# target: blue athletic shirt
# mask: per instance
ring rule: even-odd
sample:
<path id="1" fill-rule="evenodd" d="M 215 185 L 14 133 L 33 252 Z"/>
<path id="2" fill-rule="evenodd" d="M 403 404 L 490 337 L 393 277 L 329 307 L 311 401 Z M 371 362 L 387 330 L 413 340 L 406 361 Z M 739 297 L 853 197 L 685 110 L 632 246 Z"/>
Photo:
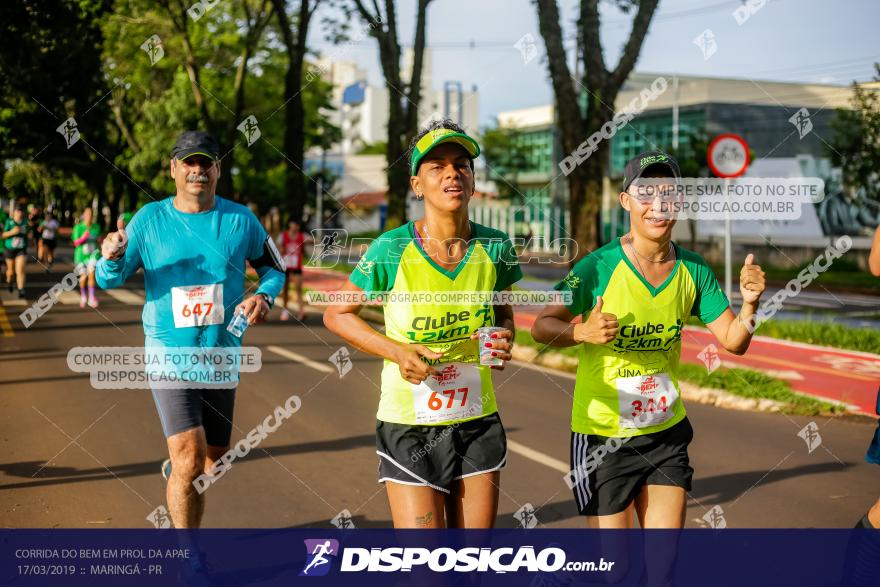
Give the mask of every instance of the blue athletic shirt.
<path id="1" fill-rule="evenodd" d="M 226 330 L 236 306 L 245 299 L 245 261 L 263 257 L 267 233 L 252 212 L 242 205 L 215 195 L 215 205 L 211 210 L 199 213 L 184 213 L 174 207 L 172 197 L 148 204 L 136 213 L 126 229 L 128 243 L 124 257 L 118 260 L 99 259 L 96 270 L 97 284 L 104 289 L 116 288 L 140 268 L 144 269 L 146 297 L 142 318 L 147 347 L 238 347 L 241 341 Z M 284 274 L 268 266 L 256 268 L 261 281 L 256 293 L 266 293 L 274 299 L 283 287 Z"/>

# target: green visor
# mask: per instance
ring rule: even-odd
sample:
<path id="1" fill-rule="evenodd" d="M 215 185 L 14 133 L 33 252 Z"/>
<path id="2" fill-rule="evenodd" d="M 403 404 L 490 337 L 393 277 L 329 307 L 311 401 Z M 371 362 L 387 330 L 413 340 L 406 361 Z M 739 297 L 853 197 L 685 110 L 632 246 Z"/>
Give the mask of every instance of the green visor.
<path id="1" fill-rule="evenodd" d="M 416 175 L 419 164 L 426 154 L 438 145 L 443 143 L 452 142 L 461 145 L 467 152 L 472 159 L 478 157 L 480 153 L 480 148 L 477 142 L 472 138 L 466 134 L 443 128 L 430 131 L 423 136 L 416 144 L 413 152 L 411 166 L 411 175 Z"/>

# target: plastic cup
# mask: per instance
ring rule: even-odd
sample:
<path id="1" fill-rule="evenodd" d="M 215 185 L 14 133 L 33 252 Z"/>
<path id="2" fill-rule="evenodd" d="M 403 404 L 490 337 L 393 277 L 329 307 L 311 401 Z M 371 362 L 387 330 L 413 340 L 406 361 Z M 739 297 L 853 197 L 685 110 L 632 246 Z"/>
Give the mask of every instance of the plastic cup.
<path id="1" fill-rule="evenodd" d="M 492 326 L 490 327 L 482 327 L 477 330 L 479 337 L 479 359 L 480 365 L 493 366 L 501 366 L 505 362 L 499 357 L 492 357 L 493 348 L 486 347 L 486 343 L 493 342 L 496 340 L 491 338 L 492 333 L 505 330 L 503 327 Z"/>

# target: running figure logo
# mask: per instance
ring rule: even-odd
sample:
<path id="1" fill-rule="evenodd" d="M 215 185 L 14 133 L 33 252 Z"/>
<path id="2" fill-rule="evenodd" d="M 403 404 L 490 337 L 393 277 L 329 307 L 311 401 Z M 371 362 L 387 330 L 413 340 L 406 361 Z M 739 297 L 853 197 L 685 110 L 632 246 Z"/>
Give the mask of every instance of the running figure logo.
<path id="1" fill-rule="evenodd" d="M 249 147 L 257 140 L 261 137 L 261 132 L 258 126 L 256 116 L 250 115 L 236 127 L 245 137 L 247 141 L 247 146 Z"/>
<path id="2" fill-rule="evenodd" d="M 538 54 L 538 49 L 533 35 L 529 33 L 525 33 L 513 46 L 519 50 L 526 65 L 534 59 Z"/>
<path id="3" fill-rule="evenodd" d="M 530 503 L 526 503 L 514 514 L 514 518 L 519 522 L 522 528 L 527 529 L 532 529 L 537 525 L 538 521 L 537 517 L 535 515 L 535 509 Z"/>
<path id="4" fill-rule="evenodd" d="M 315 244 L 309 264 L 314 265 L 324 262 L 330 258 L 330 266 L 334 266 L 339 262 L 339 258 L 343 246 L 347 240 L 347 232 L 343 229 L 313 229 L 311 232 Z"/>
<path id="5" fill-rule="evenodd" d="M 711 373 L 721 366 L 721 360 L 719 356 L 717 347 L 713 344 L 708 344 L 697 356 L 705 365 L 709 373 Z"/>
<path id="6" fill-rule="evenodd" d="M 343 530 L 350 529 L 354 529 L 355 525 L 352 520 L 351 512 L 347 509 L 343 509 L 331 520 L 331 524 L 338 528 Z"/>
<path id="7" fill-rule="evenodd" d="M 306 564 L 299 576 L 323 576 L 327 575 L 331 567 L 332 559 L 338 555 L 339 545 L 338 541 L 334 539 L 306 539 L 304 541 L 307 553 L 307 559 Z"/>
<path id="8" fill-rule="evenodd" d="M 151 66 L 155 65 L 159 61 L 164 57 L 164 50 L 161 39 L 158 35 L 153 34 L 139 47 L 146 52 L 150 60 Z"/>
<path id="9" fill-rule="evenodd" d="M 822 444 L 822 440 L 817 424 L 813 421 L 811 421 L 803 428 L 798 432 L 798 436 L 804 440 L 808 449 L 808 454 L 811 453 Z"/>
<path id="10" fill-rule="evenodd" d="M 336 366 L 340 378 L 344 377 L 352 368 L 353 365 L 350 357 L 350 353 L 346 346 L 341 346 L 336 352 L 332 354 L 328 360 L 330 362 Z"/>
<path id="11" fill-rule="evenodd" d="M 697 521 L 702 526 L 707 526 L 713 529 L 723 529 L 727 527 L 727 523 L 723 510 L 720 505 L 715 505 L 699 519 Z"/>
<path id="12" fill-rule="evenodd" d="M 80 136 L 75 118 L 70 117 L 55 130 L 63 136 L 68 150 L 79 140 Z"/>
<path id="13" fill-rule="evenodd" d="M 790 123 L 794 125 L 798 132 L 800 140 L 802 139 L 813 130 L 813 124 L 808 110 L 802 107 L 792 116 L 788 119 Z"/>
<path id="14" fill-rule="evenodd" d="M 158 529 L 166 529 L 172 527 L 172 522 L 168 512 L 164 505 L 160 505 L 148 515 L 146 519 L 154 525 Z"/>
<path id="15" fill-rule="evenodd" d="M 718 49 L 714 34 L 711 29 L 706 29 L 692 41 L 701 49 L 703 55 L 704 61 L 708 60 Z"/>

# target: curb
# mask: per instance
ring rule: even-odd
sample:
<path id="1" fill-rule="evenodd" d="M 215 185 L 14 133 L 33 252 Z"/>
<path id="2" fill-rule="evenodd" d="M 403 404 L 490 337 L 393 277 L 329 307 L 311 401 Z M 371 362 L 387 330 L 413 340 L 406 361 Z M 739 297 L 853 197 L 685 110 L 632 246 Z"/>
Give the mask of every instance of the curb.
<path id="1" fill-rule="evenodd" d="M 679 381 L 681 396 L 685 401 L 698 403 L 722 408 L 746 411 L 773 412 L 781 412 L 787 404 L 775 400 L 763 399 L 744 398 L 723 390 L 701 387 L 685 381 Z M 533 347 L 519 345 L 514 347 L 512 354 L 514 359 L 520 361 L 556 370 L 567 372 L 575 372 L 578 364 L 578 358 L 556 352 L 550 352 L 540 353 Z"/>
<path id="2" fill-rule="evenodd" d="M 778 413 L 782 412 L 787 404 L 776 400 L 764 399 L 744 398 L 726 391 L 719 389 L 701 387 L 680 379 L 679 384 L 682 399 L 686 401 L 720 408 L 755 412 Z M 562 353 L 552 352 L 539 353 L 536 348 L 522 345 L 515 345 L 512 351 L 513 360 L 543 367 L 549 369 L 573 374 L 577 370 L 578 359 Z M 384 316 L 381 312 L 364 308 L 359 315 L 369 322 L 384 324 Z"/>

